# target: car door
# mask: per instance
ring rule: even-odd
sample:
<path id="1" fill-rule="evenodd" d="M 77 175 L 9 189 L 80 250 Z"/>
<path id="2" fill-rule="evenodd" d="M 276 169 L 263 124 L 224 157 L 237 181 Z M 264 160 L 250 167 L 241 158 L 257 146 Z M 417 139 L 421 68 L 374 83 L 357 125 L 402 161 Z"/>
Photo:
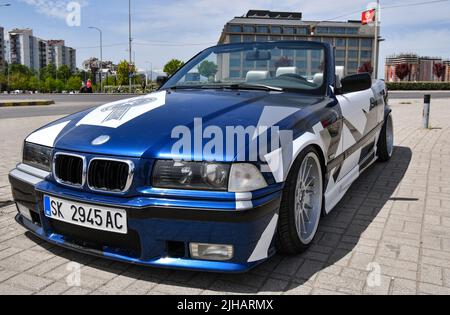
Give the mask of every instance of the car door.
<path id="1" fill-rule="evenodd" d="M 342 140 L 343 144 L 344 160 L 342 164 L 339 176 L 338 181 L 347 175 L 356 168 L 370 162 L 370 157 L 374 155 L 376 135 L 373 131 L 378 127 L 379 115 L 378 110 L 372 89 L 368 89 L 362 91 L 338 95 L 337 98 L 341 108 L 343 119 Z"/>

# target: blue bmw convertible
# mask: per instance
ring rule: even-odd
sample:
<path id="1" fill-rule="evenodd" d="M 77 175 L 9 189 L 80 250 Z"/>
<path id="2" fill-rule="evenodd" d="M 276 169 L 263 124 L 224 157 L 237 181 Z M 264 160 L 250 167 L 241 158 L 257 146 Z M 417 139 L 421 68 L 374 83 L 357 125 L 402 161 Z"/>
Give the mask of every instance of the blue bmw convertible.
<path id="1" fill-rule="evenodd" d="M 366 73 L 345 76 L 345 68 L 335 66 L 333 49 L 329 44 L 307 41 L 282 41 L 231 44 L 212 47 L 202 51 L 169 78 L 158 78 L 162 86 L 155 93 L 107 104 L 68 116 L 41 128 L 28 136 L 23 143 L 23 160 L 8 174 L 18 211 L 16 221 L 38 237 L 48 242 L 84 253 L 146 266 L 220 272 L 244 272 L 267 260 L 277 252 L 294 255 L 305 252 L 314 240 L 321 218 L 332 210 L 355 180 L 376 161 L 388 161 L 393 153 L 393 124 L 384 82 L 374 80 Z"/>

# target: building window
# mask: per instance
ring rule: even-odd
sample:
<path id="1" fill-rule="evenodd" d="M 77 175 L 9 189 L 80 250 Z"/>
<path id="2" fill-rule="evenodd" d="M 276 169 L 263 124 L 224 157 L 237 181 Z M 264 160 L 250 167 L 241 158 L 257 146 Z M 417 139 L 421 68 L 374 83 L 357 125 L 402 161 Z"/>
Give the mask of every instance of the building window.
<path id="1" fill-rule="evenodd" d="M 257 26 L 256 32 L 259 33 L 267 33 L 265 34 L 269 33 L 269 27 L 267 26 Z"/>
<path id="2" fill-rule="evenodd" d="M 359 31 L 359 28 L 355 28 L 354 27 L 350 28 L 346 28 L 346 34 L 353 35 L 357 35 Z"/>
<path id="3" fill-rule="evenodd" d="M 346 39 L 342 38 L 336 38 L 335 43 L 336 41 L 336 47 L 345 47 L 346 45 Z"/>
<path id="4" fill-rule="evenodd" d="M 238 70 L 231 70 L 230 73 L 230 78 L 241 78 L 241 72 Z"/>
<path id="5" fill-rule="evenodd" d="M 254 26 L 250 26 L 247 25 L 243 26 L 243 32 L 246 33 L 255 33 L 255 28 Z"/>
<path id="6" fill-rule="evenodd" d="M 251 35 L 244 35 L 243 37 L 243 41 L 246 42 L 254 42 L 255 40 L 255 36 Z"/>
<path id="7" fill-rule="evenodd" d="M 238 59 L 231 59 L 230 62 L 230 66 L 233 67 L 241 67 L 241 60 L 240 58 Z"/>
<path id="8" fill-rule="evenodd" d="M 333 45 L 333 38 L 325 37 L 323 37 L 322 40 L 323 43 L 327 43 L 331 45 Z"/>
<path id="9" fill-rule="evenodd" d="M 343 27 L 330 27 L 328 30 L 329 33 L 332 34 L 345 34 L 345 28 Z"/>
<path id="10" fill-rule="evenodd" d="M 357 60 L 358 58 L 358 51 L 356 50 L 348 50 L 348 59 L 352 59 Z"/>
<path id="11" fill-rule="evenodd" d="M 297 28 L 297 34 L 300 35 L 307 35 L 308 33 L 308 29 L 306 28 Z"/>
<path id="12" fill-rule="evenodd" d="M 273 34 L 281 34 L 282 32 L 282 28 L 279 26 L 272 26 L 271 30 Z"/>
<path id="13" fill-rule="evenodd" d="M 241 35 L 230 35 L 230 43 L 240 43 L 241 41 Z"/>
<path id="14" fill-rule="evenodd" d="M 242 32 L 242 28 L 241 25 L 229 25 L 229 32 L 233 32 L 238 33 Z"/>
<path id="15" fill-rule="evenodd" d="M 362 39 L 361 42 L 361 47 L 366 48 L 372 48 L 372 39 Z"/>
<path id="16" fill-rule="evenodd" d="M 296 52 L 297 58 L 299 58 L 306 59 L 307 57 L 307 51 L 305 50 L 299 50 Z"/>
<path id="17" fill-rule="evenodd" d="M 293 27 L 284 27 L 283 33 L 288 35 L 292 35 L 295 34 L 295 31 Z"/>
<path id="18" fill-rule="evenodd" d="M 283 56 L 292 57 L 294 57 L 294 50 L 284 50 L 283 52 Z"/>
<path id="19" fill-rule="evenodd" d="M 328 34 L 328 27 L 316 27 L 316 34 Z"/>
<path id="20" fill-rule="evenodd" d="M 349 73 L 356 73 L 358 68 L 358 62 L 354 61 L 351 61 L 347 62 L 347 68 Z"/>
<path id="21" fill-rule="evenodd" d="M 306 60 L 297 60 L 295 64 L 297 68 L 301 71 L 305 72 L 306 70 L 306 65 L 307 67 Z"/>
<path id="22" fill-rule="evenodd" d="M 265 42 L 263 41 L 268 41 L 268 36 L 264 35 L 257 35 L 256 37 L 256 41 L 260 41 Z"/>
<path id="23" fill-rule="evenodd" d="M 336 59 L 345 59 L 345 50 L 336 50 L 336 51 L 335 55 Z"/>
<path id="24" fill-rule="evenodd" d="M 277 48 L 273 49 L 271 52 L 272 56 L 276 57 L 281 56 L 281 50 Z"/>
<path id="25" fill-rule="evenodd" d="M 269 38 L 273 41 L 277 41 L 281 40 L 281 36 L 272 36 Z"/>
<path id="26" fill-rule="evenodd" d="M 371 51 L 361 51 L 361 59 L 369 59 L 369 61 L 372 57 L 372 55 Z"/>
<path id="27" fill-rule="evenodd" d="M 343 60 L 336 60 L 335 64 L 337 65 L 335 66 L 345 66 L 345 61 Z"/>
<path id="28" fill-rule="evenodd" d="M 244 60 L 243 63 L 243 67 L 247 69 L 253 69 L 255 66 L 255 62 L 253 61 Z"/>
<path id="29" fill-rule="evenodd" d="M 359 47 L 359 40 L 355 38 L 349 38 L 348 41 L 348 46 L 351 47 Z"/>

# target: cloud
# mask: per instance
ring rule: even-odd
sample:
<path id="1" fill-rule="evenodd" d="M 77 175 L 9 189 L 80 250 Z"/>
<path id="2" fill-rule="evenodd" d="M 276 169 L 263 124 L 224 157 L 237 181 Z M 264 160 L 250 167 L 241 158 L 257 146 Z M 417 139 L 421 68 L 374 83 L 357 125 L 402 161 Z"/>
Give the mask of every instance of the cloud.
<path id="1" fill-rule="evenodd" d="M 88 5 L 86 0 L 77 1 L 67 0 L 18 0 L 18 1 L 34 7 L 37 12 L 52 18 L 65 19 L 68 13 L 67 6 L 70 2 L 76 2 L 83 6 Z"/>
<path id="2" fill-rule="evenodd" d="M 337 20 L 344 21 L 350 19 L 359 20 L 362 11 L 374 0 L 361 1 L 349 0 L 332 1 L 328 0 L 225 0 L 132 0 L 134 50 L 136 55 L 138 65 L 144 69 L 147 61 L 152 61 L 154 68 L 160 68 L 169 58 L 177 58 L 187 60 L 201 50 L 216 43 L 226 22 L 237 16 L 242 16 L 250 9 L 259 9 L 303 12 L 303 20 L 326 20 L 340 16 Z M 450 57 L 449 48 L 450 23 L 447 16 L 450 9 L 450 1 L 422 6 L 405 6 L 401 8 L 387 8 L 382 11 L 382 36 L 387 40 L 381 44 L 380 69 L 384 64 L 384 57 L 393 53 L 408 52 L 446 57 Z M 99 1 L 90 1 L 90 12 L 96 12 L 95 19 L 100 18 L 104 23 L 105 44 L 124 43 L 117 47 L 104 49 L 104 54 L 115 61 L 128 57 L 126 52 L 128 35 L 127 2 L 123 0 L 110 0 L 110 8 L 103 8 Z M 381 2 L 386 7 L 410 4 L 421 0 L 392 0 Z M 80 61 L 98 52 L 95 48 L 91 50 L 79 49 Z M 80 42 L 80 46 L 95 46 L 96 42 L 87 44 L 85 36 Z M 38 2 L 29 0 L 20 0 L 26 2 Z M 85 21 L 90 19 L 88 13 Z"/>

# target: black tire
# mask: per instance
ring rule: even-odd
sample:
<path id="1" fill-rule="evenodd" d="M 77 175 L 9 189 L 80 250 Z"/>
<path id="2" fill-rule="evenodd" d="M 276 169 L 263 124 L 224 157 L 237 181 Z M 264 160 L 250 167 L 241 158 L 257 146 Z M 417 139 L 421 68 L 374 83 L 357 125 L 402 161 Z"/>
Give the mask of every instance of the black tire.
<path id="1" fill-rule="evenodd" d="M 390 114 L 386 117 L 386 119 L 383 125 L 380 135 L 380 140 L 379 138 L 377 149 L 378 161 L 383 162 L 387 162 L 391 159 L 393 152 L 393 148 L 389 148 L 387 136 L 389 127 L 388 124 L 391 124 L 392 132 L 392 138 L 393 136 L 393 131 L 392 118 Z"/>
<path id="2" fill-rule="evenodd" d="M 276 236 L 276 240 L 275 244 L 279 253 L 289 255 L 296 255 L 305 252 L 313 242 L 313 240 L 307 244 L 304 244 L 300 239 L 297 233 L 297 229 L 295 225 L 295 195 L 298 173 L 303 161 L 308 154 L 314 153 L 322 164 L 323 162 L 320 155 L 314 147 L 309 147 L 300 153 L 291 170 L 286 181 L 282 196 L 282 199 L 279 212 L 279 218 Z M 322 185 L 321 194 L 322 206 L 323 208 L 323 169 L 321 164 Z M 322 212 L 322 208 L 319 216 L 319 224 L 320 222 L 320 217 Z"/>

